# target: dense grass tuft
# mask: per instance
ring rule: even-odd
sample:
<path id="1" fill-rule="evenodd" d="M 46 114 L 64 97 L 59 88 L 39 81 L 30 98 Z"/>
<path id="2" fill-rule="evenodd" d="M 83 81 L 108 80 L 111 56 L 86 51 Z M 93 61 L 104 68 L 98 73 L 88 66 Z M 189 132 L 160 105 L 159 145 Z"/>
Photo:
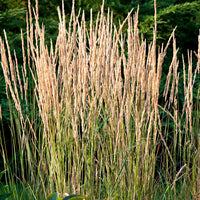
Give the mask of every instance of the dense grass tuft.
<path id="1" fill-rule="evenodd" d="M 1 60 L 10 108 L 10 129 L 12 137 L 12 161 L 8 160 L 4 136 L 0 141 L 5 169 L 6 191 L 12 193 L 12 199 L 45 199 L 48 194 L 56 191 L 60 193 L 76 193 L 85 195 L 92 199 L 159 199 L 183 199 L 183 190 L 185 199 L 198 197 L 200 189 L 199 124 L 199 102 L 193 101 L 193 95 L 195 80 L 199 75 L 200 53 L 200 35 L 199 39 L 198 62 L 194 68 L 192 60 L 193 53 L 188 51 L 187 65 L 183 62 L 183 75 L 179 71 L 179 61 L 177 57 L 178 48 L 176 46 L 175 32 L 174 30 L 167 44 L 160 47 L 156 47 L 156 9 L 155 13 L 155 24 L 152 43 L 147 44 L 144 38 L 140 37 L 138 27 L 138 19 L 139 7 L 134 15 L 130 12 L 118 30 L 114 25 L 112 12 L 104 13 L 104 6 L 94 21 L 91 10 L 89 29 L 86 29 L 84 12 L 76 17 L 73 4 L 70 22 L 66 28 L 64 8 L 58 9 L 59 21 L 59 32 L 56 43 L 49 46 L 45 46 L 45 27 L 39 24 L 37 5 L 33 12 L 29 1 L 29 11 L 27 17 L 27 41 L 22 37 L 23 66 L 18 66 L 17 56 L 12 57 L 5 31 L 5 41 L 0 37 Z M 160 91 L 162 76 L 162 67 L 168 46 L 172 44 L 173 48 L 173 56 L 167 77 L 163 95 Z M 179 103 L 179 87 L 183 87 L 185 96 L 183 109 Z M 126 23 L 127 30 L 126 37 L 121 33 Z M 182 76 L 183 85 L 179 80 Z"/>

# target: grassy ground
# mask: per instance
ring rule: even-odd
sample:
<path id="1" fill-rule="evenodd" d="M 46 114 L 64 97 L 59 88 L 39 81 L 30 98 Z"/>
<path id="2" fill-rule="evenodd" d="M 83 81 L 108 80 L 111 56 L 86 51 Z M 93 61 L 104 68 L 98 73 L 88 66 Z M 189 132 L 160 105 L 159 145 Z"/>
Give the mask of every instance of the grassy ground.
<path id="1" fill-rule="evenodd" d="M 10 199 L 45 199 L 51 192 L 84 194 L 90 199 L 194 199 L 199 198 L 200 185 L 199 156 L 199 101 L 194 101 L 194 90 L 199 92 L 199 86 L 196 82 L 196 78 L 199 74 L 200 40 L 199 35 L 199 51 L 195 54 L 188 52 L 187 62 L 180 66 L 177 57 L 178 48 L 176 46 L 175 32 L 173 32 L 167 44 L 160 47 L 156 47 L 156 33 L 157 27 L 156 20 L 153 32 L 153 41 L 149 44 L 139 35 L 138 24 L 138 9 L 135 14 L 131 11 L 118 30 L 114 25 L 112 12 L 104 13 L 103 5 L 97 19 L 93 19 L 91 10 L 90 29 L 86 30 L 84 12 L 81 16 L 75 16 L 74 7 L 72 9 L 70 24 L 66 27 L 64 9 L 58 10 L 59 18 L 59 32 L 56 44 L 45 46 L 45 28 L 38 23 L 37 6 L 32 13 L 29 2 L 29 12 L 27 16 L 27 38 L 25 42 L 22 34 L 23 66 L 19 66 L 15 54 L 11 55 L 7 39 L 0 38 L 1 58 L 10 110 L 10 130 L 12 137 L 12 162 L 8 159 L 4 136 L 0 141 L 4 165 L 5 184 L 1 188 L 2 192 L 11 193 Z M 169 44 L 173 49 L 173 56 L 166 79 L 163 94 L 160 89 L 163 78 L 162 67 Z M 184 88 L 184 104 L 180 105 L 179 88 Z M 193 56 L 198 57 L 198 63 L 192 63 Z M 122 35 L 125 24 L 127 28 L 126 36 Z"/>

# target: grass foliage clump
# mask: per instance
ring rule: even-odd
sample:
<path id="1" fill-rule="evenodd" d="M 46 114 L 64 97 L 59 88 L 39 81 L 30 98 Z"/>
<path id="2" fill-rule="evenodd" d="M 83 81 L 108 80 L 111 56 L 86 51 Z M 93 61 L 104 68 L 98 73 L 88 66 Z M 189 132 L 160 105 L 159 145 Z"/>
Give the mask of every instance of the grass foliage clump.
<path id="1" fill-rule="evenodd" d="M 1 61 L 6 85 L 6 89 L 10 110 L 10 127 L 12 142 L 12 163 L 8 158 L 4 136 L 0 139 L 5 171 L 5 178 L 8 192 L 11 192 L 14 199 L 44 199 L 51 193 L 56 191 L 62 194 L 66 193 L 77 193 L 85 195 L 92 199 L 154 199 L 179 199 L 192 197 L 197 198 L 200 190 L 199 127 L 199 102 L 193 102 L 193 95 L 195 80 L 199 75 L 200 53 L 200 35 L 199 39 L 199 49 L 196 55 L 199 60 L 195 68 L 192 61 L 193 53 L 188 51 L 187 66 L 183 60 L 183 75 L 179 71 L 180 66 L 177 56 L 178 49 L 176 46 L 175 31 L 173 31 L 166 46 L 156 47 L 156 40 L 156 9 L 155 13 L 155 24 L 153 32 L 153 41 L 148 45 L 145 39 L 139 35 L 138 24 L 139 8 L 134 15 L 130 12 L 124 22 L 119 25 L 119 29 L 114 25 L 112 12 L 104 13 L 104 6 L 94 21 L 91 9 L 89 29 L 87 28 L 84 13 L 76 15 L 73 4 L 70 21 L 66 29 L 65 11 L 58 8 L 59 24 L 59 31 L 56 43 L 46 47 L 45 34 L 45 26 L 39 24 L 38 6 L 36 0 L 36 8 L 32 9 L 29 1 L 29 11 L 27 15 L 27 32 L 25 41 L 22 33 L 23 66 L 18 65 L 17 56 L 11 54 L 5 31 L 5 41 L 0 37 Z M 162 67 L 168 46 L 172 43 L 173 55 L 165 85 L 164 94 L 160 93 L 160 88 L 162 76 Z M 184 87 L 184 105 L 179 105 L 179 87 Z M 121 32 L 127 27 L 125 35 Z M 179 84 L 182 77 L 183 86 Z"/>

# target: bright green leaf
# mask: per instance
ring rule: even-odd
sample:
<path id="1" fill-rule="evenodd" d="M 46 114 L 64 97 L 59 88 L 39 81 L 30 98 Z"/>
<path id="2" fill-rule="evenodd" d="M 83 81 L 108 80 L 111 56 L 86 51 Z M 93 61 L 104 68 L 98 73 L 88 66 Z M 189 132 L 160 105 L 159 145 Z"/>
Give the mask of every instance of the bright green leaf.
<path id="1" fill-rule="evenodd" d="M 86 198 L 86 197 L 78 195 L 70 195 L 66 197 L 62 200 L 70 200 L 68 199 L 73 200 L 85 200 Z"/>
<path id="2" fill-rule="evenodd" d="M 58 200 L 58 193 L 53 193 L 49 195 L 48 194 L 47 200 Z"/>

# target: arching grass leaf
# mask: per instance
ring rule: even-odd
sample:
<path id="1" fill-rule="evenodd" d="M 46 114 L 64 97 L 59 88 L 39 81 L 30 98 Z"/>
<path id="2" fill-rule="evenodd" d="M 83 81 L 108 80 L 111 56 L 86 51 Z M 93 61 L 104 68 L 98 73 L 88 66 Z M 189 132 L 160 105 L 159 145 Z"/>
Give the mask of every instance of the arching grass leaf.
<path id="1" fill-rule="evenodd" d="M 86 197 L 78 195 L 70 195 L 66 197 L 62 200 L 86 200 Z"/>

